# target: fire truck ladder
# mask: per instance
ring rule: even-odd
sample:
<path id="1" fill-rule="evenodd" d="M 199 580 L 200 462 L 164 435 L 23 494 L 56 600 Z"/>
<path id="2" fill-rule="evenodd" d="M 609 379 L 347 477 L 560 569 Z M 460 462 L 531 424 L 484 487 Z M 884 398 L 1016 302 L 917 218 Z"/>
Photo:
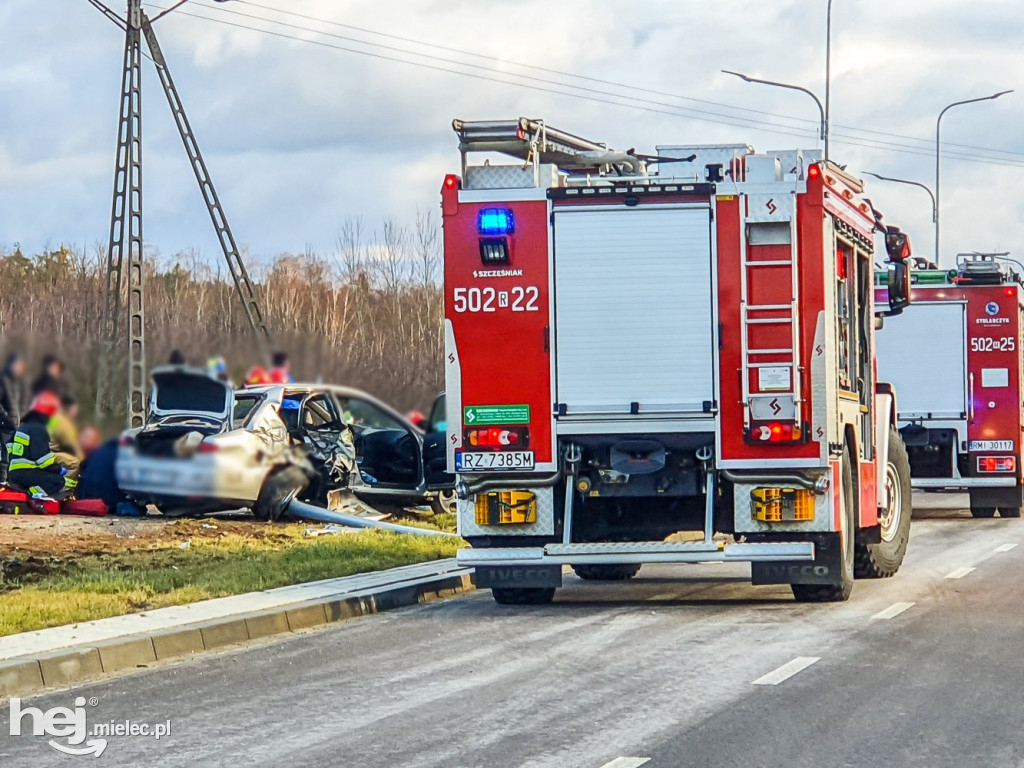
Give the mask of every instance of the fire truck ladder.
<path id="1" fill-rule="evenodd" d="M 790 391 L 777 393 L 781 395 L 792 394 L 798 422 L 802 399 L 801 382 L 798 250 L 795 209 L 789 221 L 790 233 L 790 255 L 788 259 L 753 260 L 749 259 L 746 215 L 741 222 L 741 316 L 742 404 L 745 408 L 745 426 L 749 427 L 751 416 L 751 372 L 757 370 L 760 377 L 760 369 L 786 367 L 790 369 Z M 768 267 L 787 267 L 789 274 L 792 300 L 788 303 L 768 304 L 750 304 L 750 283 L 753 277 L 748 278 L 748 270 L 759 270 Z M 779 346 L 765 347 L 751 347 L 750 332 L 754 326 L 776 327 L 780 329 L 776 337 L 782 342 Z M 766 362 L 766 357 L 775 358 Z"/>
<path id="2" fill-rule="evenodd" d="M 467 155 L 471 152 L 492 152 L 504 154 L 521 160 L 526 164 L 552 164 L 564 171 L 601 173 L 610 168 L 632 174 L 641 171 L 641 160 L 631 151 L 618 151 L 609 148 L 606 144 L 589 140 L 549 126 L 542 120 L 521 117 L 513 120 L 475 121 L 453 120 L 453 129 L 459 138 L 463 179 L 468 171 Z"/>
<path id="3" fill-rule="evenodd" d="M 103 325 L 102 358 L 99 363 L 96 408 L 98 417 L 106 411 L 112 352 L 122 323 L 122 287 L 125 256 L 128 261 L 128 425 L 132 428 L 143 426 L 146 414 L 145 303 L 142 227 L 142 155 L 141 74 L 142 40 L 144 36 L 209 213 L 237 292 L 265 357 L 268 351 L 269 333 L 252 283 L 245 267 L 149 18 L 141 8 L 141 0 L 128 0 L 126 19 L 122 19 L 99 0 L 88 1 L 125 31 L 125 47 L 108 258 L 105 273 L 105 307 Z"/>

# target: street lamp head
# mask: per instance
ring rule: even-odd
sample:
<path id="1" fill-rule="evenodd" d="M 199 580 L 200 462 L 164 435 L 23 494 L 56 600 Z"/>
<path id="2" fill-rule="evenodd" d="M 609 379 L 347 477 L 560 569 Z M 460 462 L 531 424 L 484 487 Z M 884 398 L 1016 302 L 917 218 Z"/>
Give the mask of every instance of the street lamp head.
<path id="1" fill-rule="evenodd" d="M 1012 88 L 1011 90 L 1006 90 L 996 93 L 989 97 L 991 99 L 996 99 L 1000 97 L 1014 92 Z"/>
<path id="2" fill-rule="evenodd" d="M 744 74 L 737 72 L 723 69 L 721 72 L 735 76 L 747 82 L 752 82 L 752 78 Z"/>

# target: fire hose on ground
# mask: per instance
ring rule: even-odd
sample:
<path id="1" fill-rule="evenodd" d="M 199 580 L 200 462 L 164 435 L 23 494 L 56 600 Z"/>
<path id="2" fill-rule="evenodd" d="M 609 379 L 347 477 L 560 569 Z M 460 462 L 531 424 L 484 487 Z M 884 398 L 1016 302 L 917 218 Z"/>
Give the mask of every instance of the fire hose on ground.
<path id="1" fill-rule="evenodd" d="M 292 500 L 288 506 L 288 512 L 295 517 L 313 521 L 338 524 L 344 526 L 364 529 L 375 528 L 400 533 L 432 536 L 457 537 L 456 534 L 436 530 L 413 527 L 378 521 L 324 508 L 298 500 Z"/>

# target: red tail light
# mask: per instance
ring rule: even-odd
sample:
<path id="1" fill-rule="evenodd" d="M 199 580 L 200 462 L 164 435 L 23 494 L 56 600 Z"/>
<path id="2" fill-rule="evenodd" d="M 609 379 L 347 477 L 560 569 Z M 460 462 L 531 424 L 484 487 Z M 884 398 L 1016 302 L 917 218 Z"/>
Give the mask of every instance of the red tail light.
<path id="1" fill-rule="evenodd" d="M 507 448 L 518 448 L 525 447 L 528 443 L 528 436 L 523 428 L 497 427 L 483 427 L 481 428 L 473 428 L 466 430 L 466 442 L 473 447 L 502 449 Z"/>
<path id="2" fill-rule="evenodd" d="M 204 441 L 199 443 L 196 453 L 205 454 L 215 453 L 219 451 L 219 444 Z"/>
<path id="3" fill-rule="evenodd" d="M 755 425 L 750 428 L 749 436 L 752 441 L 761 442 L 790 442 L 802 440 L 802 431 L 799 426 L 790 422 L 771 422 L 771 423 Z"/>
<path id="4" fill-rule="evenodd" d="M 978 470 L 983 473 L 1014 472 L 1016 467 L 1015 457 L 1009 456 L 1002 456 L 1000 457 L 990 456 L 978 457 Z"/>

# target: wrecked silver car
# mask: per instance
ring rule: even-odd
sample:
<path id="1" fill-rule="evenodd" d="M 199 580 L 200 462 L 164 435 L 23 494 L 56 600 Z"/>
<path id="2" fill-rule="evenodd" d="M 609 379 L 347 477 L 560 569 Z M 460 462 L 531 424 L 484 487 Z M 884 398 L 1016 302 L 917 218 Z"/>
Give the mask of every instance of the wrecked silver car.
<path id="1" fill-rule="evenodd" d="M 155 368 L 149 414 L 145 427 L 123 433 L 116 468 L 119 487 L 138 503 L 194 513 L 249 507 L 258 519 L 278 520 L 295 498 L 327 506 L 330 492 L 346 489 L 366 499 L 387 498 L 398 502 L 435 503 L 450 496 L 454 479 L 448 475 L 427 478 L 423 433 L 387 405 L 356 389 L 324 385 L 264 385 L 232 391 L 229 385 L 209 377 L 204 371 L 182 367 Z"/>

